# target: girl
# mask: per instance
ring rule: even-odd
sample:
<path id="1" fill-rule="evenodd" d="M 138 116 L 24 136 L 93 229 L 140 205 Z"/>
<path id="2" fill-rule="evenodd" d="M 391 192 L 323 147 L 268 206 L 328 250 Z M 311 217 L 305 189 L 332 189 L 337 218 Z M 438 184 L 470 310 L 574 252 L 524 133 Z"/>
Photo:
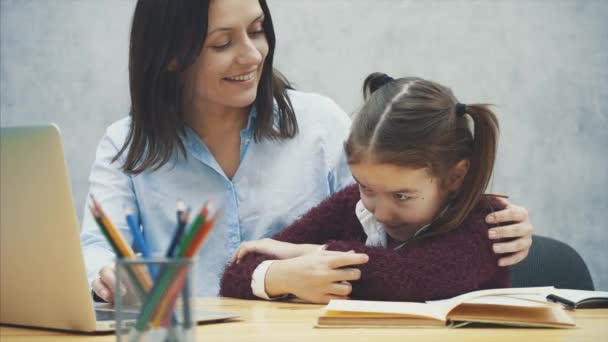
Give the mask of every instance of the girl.
<path id="1" fill-rule="evenodd" d="M 357 184 L 348 187 L 330 197 L 272 239 L 244 243 L 237 251 L 221 282 L 221 295 L 244 298 L 265 298 L 293 294 L 307 301 L 324 303 L 333 297 L 378 300 L 421 301 L 450 297 L 478 289 L 510 286 L 510 269 L 497 266 L 497 258 L 487 237 L 490 226 L 484 219 L 489 214 L 504 207 L 500 199 L 482 194 L 490 181 L 495 158 L 498 134 L 498 124 L 495 114 L 484 105 L 465 105 L 458 102 L 450 89 L 434 82 L 417 78 L 402 78 L 395 80 L 384 74 L 374 73 L 367 77 L 364 83 L 365 104 L 354 120 L 350 134 L 344 145 L 350 168 Z M 359 258 L 356 267 L 335 261 L 328 266 L 329 272 L 318 272 L 324 262 L 320 248 L 329 256 L 339 252 L 354 251 Z M 320 278 L 342 280 L 334 282 L 320 282 Z"/>

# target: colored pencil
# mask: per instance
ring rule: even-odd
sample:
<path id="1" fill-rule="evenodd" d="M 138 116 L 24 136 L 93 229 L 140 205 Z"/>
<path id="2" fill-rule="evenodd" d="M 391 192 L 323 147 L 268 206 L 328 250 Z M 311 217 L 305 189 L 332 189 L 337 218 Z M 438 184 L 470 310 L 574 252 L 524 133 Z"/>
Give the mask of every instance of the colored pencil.
<path id="1" fill-rule="evenodd" d="M 110 244 L 116 254 L 120 256 L 120 251 L 116 245 L 115 241 L 111 237 L 101 218 L 101 215 L 97 209 L 92 206 L 88 206 L 102 232 Z M 127 271 L 130 278 L 134 285 L 138 295 L 140 299 L 144 300 L 145 296 L 145 291 L 141 282 L 138 277 L 130 267 L 127 267 Z"/>
<path id="2" fill-rule="evenodd" d="M 170 244 L 165 255 L 168 259 L 174 255 L 175 249 L 179 244 L 183 234 L 185 227 L 187 223 L 187 217 L 184 221 L 185 206 L 182 201 L 178 201 L 177 204 L 176 217 L 177 215 L 177 222 L 178 222 L 176 230 L 173 236 Z"/>
<path id="3" fill-rule="evenodd" d="M 130 208 L 125 208 L 125 219 L 130 230 L 133 236 L 135 244 L 141 252 L 144 259 L 149 261 L 151 258 L 151 253 L 137 222 Z M 157 272 L 156 268 L 152 264 L 148 264 L 148 268 L 152 278 L 156 278 Z"/>
<path id="4" fill-rule="evenodd" d="M 176 276 L 177 271 L 176 267 L 172 267 L 165 270 L 159 277 L 153 288 L 150 292 L 147 299 L 135 324 L 137 331 L 143 331 L 145 327 L 151 319 L 157 315 L 161 315 L 165 313 L 157 311 L 164 298 L 163 294 L 169 295 L 166 291 L 172 283 L 179 280 Z M 184 257 L 192 257 L 204 241 L 214 224 L 219 212 L 215 212 L 212 218 L 207 222 L 206 217 L 209 212 L 208 204 L 206 204 L 191 225 L 185 237 L 180 245 L 180 251 L 177 256 Z"/>
<path id="5" fill-rule="evenodd" d="M 96 200 L 94 196 L 91 196 L 92 204 L 96 211 L 100 215 L 100 219 L 107 231 L 110 238 L 115 244 L 118 250 L 117 256 L 129 259 L 135 259 L 135 254 L 131 248 L 126 242 L 121 233 L 105 214 L 98 202 Z M 145 290 L 149 290 L 152 286 L 152 281 L 149 274 L 145 268 L 138 267 L 134 267 L 134 271 Z"/>

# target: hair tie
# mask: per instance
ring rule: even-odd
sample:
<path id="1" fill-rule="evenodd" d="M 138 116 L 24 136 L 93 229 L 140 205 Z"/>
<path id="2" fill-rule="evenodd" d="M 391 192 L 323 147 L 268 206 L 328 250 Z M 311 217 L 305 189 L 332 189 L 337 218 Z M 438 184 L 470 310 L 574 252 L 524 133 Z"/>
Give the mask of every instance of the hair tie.
<path id="1" fill-rule="evenodd" d="M 383 74 L 378 80 L 378 88 L 379 88 L 394 80 L 395 79 L 386 74 Z"/>
<path id="2" fill-rule="evenodd" d="M 455 111 L 457 116 L 464 116 L 466 113 L 466 105 L 461 103 L 457 103 L 455 106 Z"/>

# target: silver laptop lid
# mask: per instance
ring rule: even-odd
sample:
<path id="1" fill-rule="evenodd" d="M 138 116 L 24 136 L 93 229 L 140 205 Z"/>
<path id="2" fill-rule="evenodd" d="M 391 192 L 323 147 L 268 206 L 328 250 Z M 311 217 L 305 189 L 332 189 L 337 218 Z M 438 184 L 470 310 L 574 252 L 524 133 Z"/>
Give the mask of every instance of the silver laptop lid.
<path id="1" fill-rule="evenodd" d="M 79 237 L 79 233 L 59 130 L 55 125 L 1 128 L 0 153 L 1 202 L 0 219 L 0 323 L 85 331 L 95 331 L 95 320 L 93 306 L 88 288 Z"/>

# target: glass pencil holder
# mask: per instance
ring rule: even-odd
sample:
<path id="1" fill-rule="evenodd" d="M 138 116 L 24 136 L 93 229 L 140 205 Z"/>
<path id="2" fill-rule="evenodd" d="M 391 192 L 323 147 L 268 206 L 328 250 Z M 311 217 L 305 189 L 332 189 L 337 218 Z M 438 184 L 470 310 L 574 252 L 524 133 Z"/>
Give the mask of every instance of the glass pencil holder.
<path id="1" fill-rule="evenodd" d="M 140 258 L 131 259 L 117 258 L 116 263 L 115 312 L 116 322 L 116 335 L 117 341 L 139 342 L 148 341 L 190 342 L 194 340 L 196 322 L 192 317 L 192 309 L 191 295 L 193 287 L 192 280 L 193 259 L 167 258 L 155 258 L 147 260 Z"/>

